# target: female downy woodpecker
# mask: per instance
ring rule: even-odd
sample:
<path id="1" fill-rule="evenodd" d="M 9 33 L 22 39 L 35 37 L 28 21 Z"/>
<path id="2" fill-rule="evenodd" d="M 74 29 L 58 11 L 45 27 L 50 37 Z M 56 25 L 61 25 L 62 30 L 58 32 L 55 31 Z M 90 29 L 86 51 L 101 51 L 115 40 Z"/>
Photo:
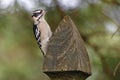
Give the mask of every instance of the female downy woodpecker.
<path id="1" fill-rule="evenodd" d="M 40 9 L 33 11 L 32 20 L 33 18 L 33 29 L 35 37 L 40 49 L 41 49 L 42 52 L 45 57 L 47 51 L 47 47 L 49 40 L 50 39 L 52 35 L 52 31 L 51 31 L 50 27 L 46 21 L 45 18 L 46 11 L 41 9 Z"/>

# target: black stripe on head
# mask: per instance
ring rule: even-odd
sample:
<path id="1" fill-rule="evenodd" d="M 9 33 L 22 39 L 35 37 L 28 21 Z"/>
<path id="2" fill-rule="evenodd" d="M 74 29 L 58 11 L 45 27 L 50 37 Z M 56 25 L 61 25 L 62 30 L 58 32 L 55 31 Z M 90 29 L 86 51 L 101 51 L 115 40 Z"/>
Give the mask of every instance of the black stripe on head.
<path id="1" fill-rule="evenodd" d="M 33 11 L 33 13 L 32 18 L 33 16 L 36 17 L 38 16 L 44 11 L 40 9 L 38 10 Z"/>
<path id="2" fill-rule="evenodd" d="M 42 12 L 44 10 L 41 9 L 37 9 L 39 10 L 34 10 L 33 13 Z"/>

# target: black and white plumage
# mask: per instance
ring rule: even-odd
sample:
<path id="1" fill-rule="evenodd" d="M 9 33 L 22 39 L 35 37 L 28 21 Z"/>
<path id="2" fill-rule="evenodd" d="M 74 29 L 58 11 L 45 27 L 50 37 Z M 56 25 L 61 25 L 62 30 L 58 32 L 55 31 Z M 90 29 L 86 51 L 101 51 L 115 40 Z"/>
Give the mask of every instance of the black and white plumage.
<path id="1" fill-rule="evenodd" d="M 45 55 L 46 55 L 47 50 L 47 46 L 50 38 L 51 38 L 52 34 L 52 32 L 49 25 L 48 24 L 45 19 L 45 17 L 46 11 L 44 10 L 38 9 L 40 10 L 37 10 L 33 11 L 33 16 L 32 14 L 33 22 L 34 22 L 33 25 L 33 30 L 35 37 L 40 49 L 41 49 L 41 50 L 44 56 Z"/>
<path id="2" fill-rule="evenodd" d="M 41 43 L 40 36 L 40 32 L 37 27 L 38 26 L 33 24 L 33 31 L 36 39 L 39 46 L 40 48 L 41 46 L 40 41 Z"/>

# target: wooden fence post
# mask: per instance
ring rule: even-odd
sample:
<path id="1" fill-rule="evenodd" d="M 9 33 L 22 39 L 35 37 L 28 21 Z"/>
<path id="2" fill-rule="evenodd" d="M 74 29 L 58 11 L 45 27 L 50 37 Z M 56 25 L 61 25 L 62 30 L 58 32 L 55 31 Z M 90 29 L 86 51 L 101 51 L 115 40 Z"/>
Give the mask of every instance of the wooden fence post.
<path id="1" fill-rule="evenodd" d="M 51 80 L 84 80 L 89 76 L 91 75 L 91 69 L 88 55 L 86 49 L 84 45 L 84 43 L 80 35 L 80 34 L 75 25 L 69 16 L 65 16 L 63 20 L 60 23 L 49 42 L 47 54 L 44 59 L 43 69 L 44 73 L 48 75 L 49 76 Z"/>

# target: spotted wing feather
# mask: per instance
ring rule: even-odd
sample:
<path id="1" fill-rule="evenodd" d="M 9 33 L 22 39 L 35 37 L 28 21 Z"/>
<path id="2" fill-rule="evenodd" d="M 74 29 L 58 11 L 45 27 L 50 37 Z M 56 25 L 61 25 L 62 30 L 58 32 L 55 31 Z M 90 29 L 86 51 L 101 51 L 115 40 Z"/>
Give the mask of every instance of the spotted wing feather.
<path id="1" fill-rule="evenodd" d="M 40 47 L 41 47 L 41 43 L 40 34 L 41 34 L 37 27 L 38 26 L 33 24 L 33 29 L 34 35 L 39 46 Z"/>

